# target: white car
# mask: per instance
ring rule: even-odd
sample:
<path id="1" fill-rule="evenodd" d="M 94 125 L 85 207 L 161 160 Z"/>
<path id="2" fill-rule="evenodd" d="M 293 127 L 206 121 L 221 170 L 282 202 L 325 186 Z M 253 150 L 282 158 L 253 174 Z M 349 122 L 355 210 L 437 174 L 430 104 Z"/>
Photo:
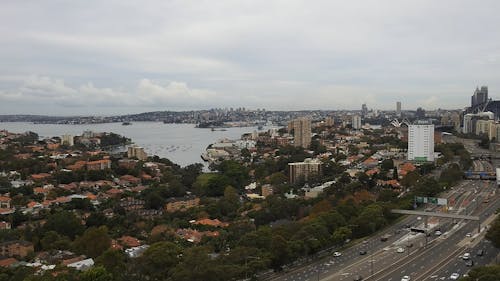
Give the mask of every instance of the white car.
<path id="1" fill-rule="evenodd" d="M 458 273 L 452 273 L 450 277 L 451 280 L 458 280 L 460 276 Z"/>
<path id="2" fill-rule="evenodd" d="M 435 233 L 436 236 L 438 236 L 442 235 L 442 232 L 438 230 L 436 230 Z"/>
<path id="3" fill-rule="evenodd" d="M 340 257 L 342 254 L 339 252 L 334 252 L 333 255 L 335 257 Z"/>
<path id="4" fill-rule="evenodd" d="M 401 280 L 402 281 L 410 281 L 411 280 L 410 276 L 403 276 Z"/>
<path id="5" fill-rule="evenodd" d="M 472 237 L 472 233 L 468 233 L 467 232 L 466 237 Z"/>
<path id="6" fill-rule="evenodd" d="M 402 247 L 398 247 L 400 248 L 397 248 L 397 253 L 402 253 L 406 250 Z"/>
<path id="7" fill-rule="evenodd" d="M 464 253 L 464 255 L 462 257 L 463 260 L 469 260 L 470 258 L 470 253 Z"/>

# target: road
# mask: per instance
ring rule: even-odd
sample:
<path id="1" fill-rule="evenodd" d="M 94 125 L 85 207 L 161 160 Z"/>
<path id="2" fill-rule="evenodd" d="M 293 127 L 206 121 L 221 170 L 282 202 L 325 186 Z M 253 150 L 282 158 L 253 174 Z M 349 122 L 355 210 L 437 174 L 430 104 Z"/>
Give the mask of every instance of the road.
<path id="1" fill-rule="evenodd" d="M 416 217 L 406 217 L 406 218 L 363 243 L 359 243 L 343 251 L 341 257 L 335 257 L 331 256 L 312 263 L 299 269 L 286 272 L 271 280 L 301 281 L 314 280 L 352 280 L 354 276 L 359 275 L 366 277 L 385 269 L 393 267 L 394 263 L 408 260 L 419 254 L 425 250 L 426 238 L 423 234 L 411 235 L 405 226 L 409 225 L 423 227 L 423 220 L 419 221 Z M 475 207 L 480 206 L 477 199 L 489 195 L 491 191 L 494 187 L 487 182 L 471 181 L 464 181 L 447 192 L 443 195 L 449 199 L 451 207 L 449 212 L 465 214 L 470 214 Z M 442 232 L 446 232 L 455 225 L 451 220 L 439 220 L 436 218 L 430 218 L 429 223 L 430 227 L 439 227 Z M 392 234 L 387 242 L 381 242 L 380 237 L 386 234 Z M 439 237 L 432 236 L 426 239 L 431 246 Z M 366 250 L 368 255 L 359 255 L 360 250 Z M 397 253 L 396 250 L 401 247 L 405 249 L 403 253 Z M 414 244 L 411 248 L 405 247 L 409 244 Z"/>
<path id="2" fill-rule="evenodd" d="M 466 252 L 476 253 L 478 248 L 489 248 L 483 256 L 473 258 L 477 265 L 486 264 L 495 258 L 499 252 L 482 239 L 485 229 L 481 233 L 477 234 L 478 229 L 477 222 L 461 221 L 455 221 L 448 219 L 430 218 L 429 223 L 431 228 L 438 229 L 444 233 L 440 236 L 432 235 L 426 238 L 423 234 L 413 235 L 404 227 L 408 225 L 423 227 L 423 222 L 414 217 L 410 216 L 387 228 L 382 232 L 366 240 L 344 250 L 341 257 L 330 256 L 314 261 L 309 264 L 274 277 L 267 280 L 302 281 L 317 280 L 326 281 L 341 280 L 353 280 L 355 276 L 361 275 L 365 280 L 388 281 L 401 280 L 401 276 L 408 275 L 414 280 L 445 280 L 451 273 L 456 272 L 462 275 L 469 269 L 459 257 Z M 441 196 L 449 199 L 449 208 L 448 212 L 460 214 L 478 215 L 482 223 L 493 215 L 495 210 L 500 207 L 495 181 L 463 181 Z M 476 170 L 491 170 L 495 167 L 487 161 L 478 160 L 474 165 Z M 474 142 L 466 142 L 465 147 L 472 153 L 486 153 L 487 151 L 476 147 Z M 381 242 L 380 237 L 386 234 L 392 234 L 387 242 Z M 360 255 L 361 250 L 367 251 L 367 255 Z M 404 252 L 398 253 L 397 248 L 403 248 Z M 470 232 L 474 237 L 466 237 Z M 411 243 L 413 247 L 406 247 Z"/>

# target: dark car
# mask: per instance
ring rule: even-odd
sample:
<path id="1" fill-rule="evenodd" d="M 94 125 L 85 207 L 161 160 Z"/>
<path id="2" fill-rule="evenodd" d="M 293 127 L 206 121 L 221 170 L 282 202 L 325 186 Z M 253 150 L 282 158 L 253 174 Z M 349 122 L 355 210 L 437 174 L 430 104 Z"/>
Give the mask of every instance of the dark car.
<path id="1" fill-rule="evenodd" d="M 465 265 L 468 267 L 472 267 L 474 264 L 473 260 L 471 259 L 465 261 Z"/>
<path id="2" fill-rule="evenodd" d="M 367 253 L 367 251 L 365 250 L 360 250 L 359 253 L 361 255 L 366 255 Z"/>
<path id="3" fill-rule="evenodd" d="M 478 255 L 476 256 L 483 256 L 484 255 L 484 251 L 485 250 L 481 249 L 479 250 L 478 250 L 476 254 Z"/>
<path id="4" fill-rule="evenodd" d="M 360 275 L 355 275 L 353 279 L 355 281 L 359 281 L 363 280 L 362 276 Z"/>

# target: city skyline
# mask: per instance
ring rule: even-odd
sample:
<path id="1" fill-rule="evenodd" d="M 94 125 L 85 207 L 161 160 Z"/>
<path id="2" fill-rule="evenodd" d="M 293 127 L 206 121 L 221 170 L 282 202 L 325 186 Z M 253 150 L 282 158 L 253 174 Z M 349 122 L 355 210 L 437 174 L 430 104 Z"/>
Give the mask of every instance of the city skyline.
<path id="1" fill-rule="evenodd" d="M 327 110 L 358 109 L 363 102 L 370 108 L 393 110 L 395 101 L 401 101 L 405 110 L 412 109 L 408 105 L 430 109 L 444 108 L 453 109 L 466 107 L 476 86 L 489 85 L 491 99 L 498 98 L 500 56 L 496 31 L 500 23 L 495 13 L 500 4 L 494 1 L 478 5 L 464 1 L 413 1 L 402 3 L 383 1 L 356 3 L 321 1 L 313 5 L 304 1 L 238 2 L 229 1 L 209 2 L 175 2 L 152 1 L 147 5 L 131 2 L 91 2 L 64 4 L 41 0 L 34 4 L 7 1 L 0 12 L 0 42 L 3 46 L 0 55 L 3 63 L 0 67 L 0 109 L 3 114 L 107 115 L 166 110 L 184 110 L 229 107 L 265 108 L 271 110 L 323 109 Z"/>

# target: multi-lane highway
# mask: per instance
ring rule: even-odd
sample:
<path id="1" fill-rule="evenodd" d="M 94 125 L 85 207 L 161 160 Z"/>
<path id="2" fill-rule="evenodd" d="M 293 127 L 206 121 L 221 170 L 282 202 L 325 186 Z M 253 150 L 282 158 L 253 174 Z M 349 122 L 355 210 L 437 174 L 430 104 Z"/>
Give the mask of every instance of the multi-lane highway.
<path id="1" fill-rule="evenodd" d="M 381 232 L 342 251 L 342 255 L 338 257 L 331 255 L 321 259 L 283 273 L 267 280 L 306 281 L 312 280 L 330 281 L 337 280 L 342 281 L 358 279 L 380 281 L 399 281 L 404 276 L 409 276 L 411 280 L 444 280 L 449 278 L 451 274 L 456 273 L 461 276 L 467 272 L 470 268 L 462 258 L 463 254 L 467 252 L 471 254 L 474 266 L 486 264 L 495 259 L 500 252 L 483 239 L 485 231 L 484 225 L 492 221 L 496 209 L 500 208 L 500 202 L 495 181 L 467 181 L 462 182 L 440 196 L 448 199 L 448 211 L 434 206 L 434 211 L 446 211 L 450 213 L 479 216 L 482 227 L 482 231 L 478 234 L 478 223 L 473 221 L 431 218 L 428 220 L 431 236 L 427 237 L 423 234 L 415 235 L 408 230 L 407 226 L 424 227 L 423 219 L 415 216 L 410 216 L 405 218 Z M 478 170 L 486 170 L 493 169 L 493 165 L 486 161 L 474 161 L 474 167 Z M 388 241 L 380 242 L 380 236 L 390 235 Z M 475 255 L 479 249 L 485 250 L 482 256 Z M 474 147 L 474 151 L 481 153 L 480 149 Z M 472 144 L 467 144 L 466 148 L 471 149 Z M 360 252 L 367 252 L 362 256 Z M 435 232 L 439 230 L 440 234 Z"/>

